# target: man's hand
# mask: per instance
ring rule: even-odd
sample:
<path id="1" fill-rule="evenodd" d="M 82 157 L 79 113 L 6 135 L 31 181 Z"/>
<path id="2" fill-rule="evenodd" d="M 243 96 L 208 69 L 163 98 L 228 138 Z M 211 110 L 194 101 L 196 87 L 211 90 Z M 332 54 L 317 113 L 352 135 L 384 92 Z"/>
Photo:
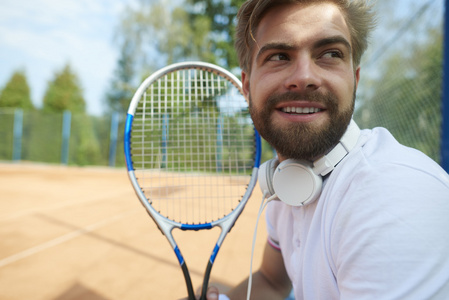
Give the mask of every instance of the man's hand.
<path id="1" fill-rule="evenodd" d="M 251 297 L 255 299 L 265 299 L 272 300 L 276 299 L 283 300 L 289 295 L 292 287 L 290 280 L 284 266 L 284 264 L 281 252 L 275 249 L 268 243 L 266 243 L 262 263 L 260 269 L 253 274 Z M 248 278 L 235 287 L 229 290 L 227 287 L 223 288 L 220 285 L 217 289 L 217 284 L 212 283 L 208 288 L 206 296 L 207 300 L 222 300 L 226 299 L 239 300 L 247 299 L 247 294 Z M 229 298 L 224 296 L 220 297 L 219 289 L 227 295 L 229 295 Z"/>
<path id="2" fill-rule="evenodd" d="M 219 300 L 219 291 L 217 287 L 213 286 L 209 286 L 207 291 L 206 298 L 208 300 Z M 188 298 L 182 298 L 184 299 L 179 299 L 182 300 L 188 300 Z M 199 297 L 201 296 L 196 296 L 197 299 L 201 298 Z"/>
<path id="3" fill-rule="evenodd" d="M 207 291 L 206 298 L 208 300 L 219 300 L 219 292 L 218 288 L 214 287 L 215 286 L 210 286 Z"/>

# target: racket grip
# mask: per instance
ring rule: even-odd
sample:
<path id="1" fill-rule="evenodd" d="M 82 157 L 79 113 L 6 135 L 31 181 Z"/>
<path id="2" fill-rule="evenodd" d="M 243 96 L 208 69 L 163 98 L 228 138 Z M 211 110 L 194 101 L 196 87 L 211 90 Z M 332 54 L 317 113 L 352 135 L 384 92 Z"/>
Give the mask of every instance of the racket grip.
<path id="1" fill-rule="evenodd" d="M 209 281 L 211 270 L 213 265 L 211 261 L 209 259 L 206 269 L 203 281 L 202 290 L 200 300 L 207 300 L 206 297 Z"/>

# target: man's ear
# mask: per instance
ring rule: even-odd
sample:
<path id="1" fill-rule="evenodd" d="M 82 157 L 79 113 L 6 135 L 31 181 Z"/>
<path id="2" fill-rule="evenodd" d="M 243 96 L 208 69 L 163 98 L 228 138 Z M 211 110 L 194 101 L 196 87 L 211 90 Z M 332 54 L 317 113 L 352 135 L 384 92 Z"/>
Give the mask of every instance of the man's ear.
<path id="1" fill-rule="evenodd" d="M 355 71 L 355 83 L 356 89 L 357 89 L 360 78 L 360 66 L 358 66 Z"/>
<path id="2" fill-rule="evenodd" d="M 249 103 L 249 95 L 250 91 L 249 87 L 250 87 L 249 79 L 249 75 L 244 71 L 242 71 L 241 74 L 242 82 L 242 86 L 243 94 L 248 103 Z"/>

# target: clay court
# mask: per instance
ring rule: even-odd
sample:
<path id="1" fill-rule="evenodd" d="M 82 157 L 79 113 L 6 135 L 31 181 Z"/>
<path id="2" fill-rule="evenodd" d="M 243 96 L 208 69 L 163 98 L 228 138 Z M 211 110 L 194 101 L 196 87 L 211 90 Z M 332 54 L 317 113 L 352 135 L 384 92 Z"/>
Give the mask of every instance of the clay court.
<path id="1" fill-rule="evenodd" d="M 101 300 L 178 299 L 186 296 L 185 283 L 175 255 L 166 239 L 162 235 L 137 199 L 129 182 L 125 169 L 89 167 L 72 167 L 25 163 L 0 163 L 0 300 L 32 300 Z M 234 285 L 246 277 L 249 271 L 252 237 L 261 198 L 261 194 L 257 185 L 252 196 L 239 220 L 226 239 L 216 259 L 211 276 L 211 281 L 225 285 Z M 200 285 L 206 264 L 219 233 L 219 228 L 202 232 L 176 232 L 175 236 L 189 268 L 195 287 Z M 254 263 L 257 268 L 260 261 L 266 236 L 263 218 L 259 226 Z"/>

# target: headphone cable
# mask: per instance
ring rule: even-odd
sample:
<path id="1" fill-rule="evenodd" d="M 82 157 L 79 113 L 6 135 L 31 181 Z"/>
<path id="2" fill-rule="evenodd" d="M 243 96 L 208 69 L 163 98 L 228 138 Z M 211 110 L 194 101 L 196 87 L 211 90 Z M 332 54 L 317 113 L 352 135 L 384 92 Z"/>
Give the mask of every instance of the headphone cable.
<path id="1" fill-rule="evenodd" d="M 266 197 L 270 194 L 266 192 L 265 192 L 263 196 L 257 218 L 253 237 L 251 254 L 250 263 L 250 268 L 248 282 L 247 296 L 247 300 L 251 300 L 250 299 L 252 284 L 252 275 L 253 258 L 255 246 L 255 244 L 257 236 L 257 231 L 260 218 L 262 214 L 262 213 L 269 202 L 277 197 L 278 196 L 274 195 L 268 198 Z"/>

